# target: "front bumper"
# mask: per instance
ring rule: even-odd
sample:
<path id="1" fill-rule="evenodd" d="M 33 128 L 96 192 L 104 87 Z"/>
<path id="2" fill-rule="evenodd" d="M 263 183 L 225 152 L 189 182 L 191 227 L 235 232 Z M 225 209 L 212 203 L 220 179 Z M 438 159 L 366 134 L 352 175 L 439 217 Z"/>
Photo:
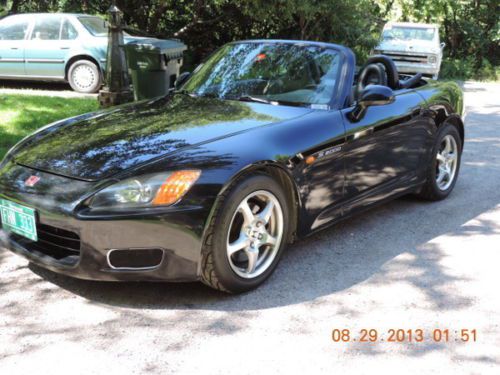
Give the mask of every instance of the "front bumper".
<path id="1" fill-rule="evenodd" d="M 199 241 L 187 232 L 180 229 L 172 227 L 173 219 L 168 224 L 165 217 L 160 221 L 153 219 L 146 222 L 118 221 L 112 220 L 97 223 L 81 222 L 75 227 L 73 224 L 72 229 L 78 229 L 81 234 L 80 254 L 59 259 L 55 258 L 49 253 L 40 250 L 27 241 L 14 234 L 0 230 L 0 245 L 42 267 L 61 274 L 82 279 L 110 281 L 193 281 L 198 280 L 198 267 L 201 250 Z M 115 269 L 108 262 L 108 255 L 111 251 L 132 249 L 142 250 L 155 249 L 160 249 L 164 252 L 161 262 L 153 267 L 143 267 L 123 269 Z M 64 222 L 59 222 L 57 228 L 68 229 Z M 40 215 L 40 222 L 44 223 L 44 215 Z"/>
<path id="2" fill-rule="evenodd" d="M 397 68 L 399 73 L 411 74 L 420 73 L 427 75 L 431 75 L 431 76 L 439 74 L 439 66 L 426 64 L 413 63 L 399 62 L 395 62 Z"/>
<path id="3" fill-rule="evenodd" d="M 39 236 L 39 241 L 33 242 L 1 229 L 0 221 L 0 247 L 4 247 L 42 267 L 61 274 L 83 279 L 113 281 L 194 281 L 199 279 L 199 270 L 203 230 L 208 211 L 201 206 L 173 207 L 152 211 L 118 216 L 108 215 L 106 217 L 86 216 L 74 213 L 76 204 L 72 201 L 78 190 L 84 190 L 89 186 L 79 186 L 87 183 L 73 182 L 64 178 L 36 171 L 42 179 L 50 184 L 61 178 L 67 193 L 63 200 L 60 193 L 56 193 L 57 199 L 41 183 L 38 191 L 13 183 L 13 179 L 23 181 L 34 171 L 27 168 L 17 166 L 0 172 L 0 198 L 9 200 L 36 210 L 37 228 L 44 237 Z M 153 267 L 121 268 L 112 267 L 108 261 L 109 251 L 124 250 L 138 251 L 160 249 L 164 252 L 161 262 Z M 72 250 L 66 256 L 64 252 L 70 233 Z M 50 234 L 45 234 L 50 227 Z"/>

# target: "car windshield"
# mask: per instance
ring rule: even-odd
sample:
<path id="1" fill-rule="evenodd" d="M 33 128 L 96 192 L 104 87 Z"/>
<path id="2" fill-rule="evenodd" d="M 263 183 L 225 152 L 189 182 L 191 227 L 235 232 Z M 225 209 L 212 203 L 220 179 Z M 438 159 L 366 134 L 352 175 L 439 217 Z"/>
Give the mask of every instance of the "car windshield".
<path id="1" fill-rule="evenodd" d="M 108 30 L 108 26 L 106 21 L 98 17 L 79 17 L 78 19 L 91 34 L 95 36 L 107 36 Z"/>
<path id="2" fill-rule="evenodd" d="M 432 41 L 434 38 L 436 29 L 431 27 L 430 28 L 418 27 L 392 27 L 392 28 L 384 30 L 382 37 L 383 40 L 387 40 L 396 39 L 408 41 L 409 40 L 413 40 Z"/>
<path id="3" fill-rule="evenodd" d="M 338 52 L 332 49 L 285 43 L 266 43 L 244 42 L 224 46 L 213 54 L 205 63 L 198 67 L 182 89 L 186 92 L 198 96 L 206 96 L 246 101 L 254 101 L 293 105 L 327 105 L 332 99 L 338 79 L 340 67 L 340 57 Z"/>

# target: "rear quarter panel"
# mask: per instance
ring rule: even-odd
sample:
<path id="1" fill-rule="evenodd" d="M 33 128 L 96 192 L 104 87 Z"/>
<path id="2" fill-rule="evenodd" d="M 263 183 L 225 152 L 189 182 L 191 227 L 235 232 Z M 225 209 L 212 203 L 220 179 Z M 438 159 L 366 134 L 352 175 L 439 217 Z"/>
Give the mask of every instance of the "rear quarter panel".
<path id="1" fill-rule="evenodd" d="M 429 81 L 429 83 L 414 90 L 422 96 L 431 110 L 445 110 L 444 114 L 448 117 L 452 115 L 458 116 L 462 118 L 464 114 L 464 102 L 462 89 L 460 87 L 455 81 Z"/>

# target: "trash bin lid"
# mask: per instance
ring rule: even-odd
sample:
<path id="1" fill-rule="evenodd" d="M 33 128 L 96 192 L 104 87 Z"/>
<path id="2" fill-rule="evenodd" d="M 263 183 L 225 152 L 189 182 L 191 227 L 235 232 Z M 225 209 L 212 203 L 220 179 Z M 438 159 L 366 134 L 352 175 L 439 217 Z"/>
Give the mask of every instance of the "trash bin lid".
<path id="1" fill-rule="evenodd" d="M 150 53 L 165 54 L 168 58 L 172 59 L 179 58 L 183 57 L 183 52 L 188 48 L 185 44 L 177 40 L 167 39 L 143 38 L 139 38 L 141 39 L 136 39 L 126 44 L 126 48 L 132 48 L 139 52 L 146 53 Z"/>

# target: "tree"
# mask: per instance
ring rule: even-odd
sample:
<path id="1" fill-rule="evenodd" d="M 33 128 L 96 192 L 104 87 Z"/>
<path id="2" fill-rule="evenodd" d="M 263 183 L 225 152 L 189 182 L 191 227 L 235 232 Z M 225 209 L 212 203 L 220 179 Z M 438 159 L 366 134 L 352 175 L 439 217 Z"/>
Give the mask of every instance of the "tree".
<path id="1" fill-rule="evenodd" d="M 441 25 L 441 38 L 447 45 L 445 52 L 450 59 L 469 61 L 476 72 L 486 66 L 498 66 L 500 37 L 499 25 L 500 7 L 499 0 L 238 0 L 116 0 L 117 5 L 124 12 L 126 21 L 130 27 L 141 30 L 149 35 L 165 38 L 180 38 L 190 47 L 186 60 L 188 66 L 196 64 L 216 48 L 230 41 L 254 38 L 278 38 L 315 40 L 345 44 L 354 50 L 359 59 L 364 59 L 378 40 L 383 24 L 388 21 L 404 21 L 437 23 Z M 2 0 L 0 4 L 0 15 L 5 13 L 38 12 L 80 12 L 104 15 L 112 1 L 92 0 Z"/>

